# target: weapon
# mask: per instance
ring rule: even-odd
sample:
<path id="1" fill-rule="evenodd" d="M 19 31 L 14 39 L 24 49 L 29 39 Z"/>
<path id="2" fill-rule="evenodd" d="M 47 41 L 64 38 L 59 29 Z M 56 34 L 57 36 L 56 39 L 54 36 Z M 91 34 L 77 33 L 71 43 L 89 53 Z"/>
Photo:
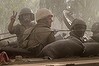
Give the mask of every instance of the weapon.
<path id="1" fill-rule="evenodd" d="M 17 37 L 15 36 L 11 36 L 1 39 L 0 40 L 1 41 L 7 39 Z M 10 32 L 4 32 L 6 33 L 1 33 L 0 35 L 10 34 L 8 33 Z"/>
<path id="2" fill-rule="evenodd" d="M 5 37 L 7 38 L 0 39 L 0 41 L 7 39 L 17 37 L 15 36 L 11 36 L 9 37 Z"/>

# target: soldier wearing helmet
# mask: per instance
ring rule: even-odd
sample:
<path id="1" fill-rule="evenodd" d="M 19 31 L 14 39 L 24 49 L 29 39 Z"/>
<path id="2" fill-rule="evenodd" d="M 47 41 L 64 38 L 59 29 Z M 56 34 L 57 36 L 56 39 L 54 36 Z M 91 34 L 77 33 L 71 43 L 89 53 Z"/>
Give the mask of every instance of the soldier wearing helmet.
<path id="1" fill-rule="evenodd" d="M 91 30 L 92 34 L 92 35 L 89 40 L 87 40 L 84 44 L 85 48 L 83 54 L 85 56 L 97 56 L 99 53 L 98 49 L 99 51 L 99 22 L 95 22 L 92 26 Z"/>
<path id="2" fill-rule="evenodd" d="M 23 25 L 25 21 L 26 23 L 26 24 L 34 20 L 34 15 L 32 10 L 28 8 L 23 8 L 20 12 L 19 14 L 19 18 L 18 18 L 21 23 L 23 22 Z"/>
<path id="3" fill-rule="evenodd" d="M 99 29 L 98 31 L 99 27 L 99 22 L 97 22 L 93 24 L 91 30 L 93 33 L 94 36 L 96 34 L 99 33 Z"/>
<path id="4" fill-rule="evenodd" d="M 11 21 L 8 26 L 8 30 L 10 33 L 11 34 L 16 34 L 18 42 L 19 42 L 19 41 L 23 35 L 24 31 L 29 28 L 35 26 L 35 22 L 33 22 L 34 18 L 34 15 L 31 9 L 27 8 L 23 8 L 20 12 L 18 16 L 19 21 L 20 23 L 14 26 L 15 20 L 16 20 L 17 12 L 15 13 L 13 10 L 13 15 L 11 17 Z"/>
<path id="5" fill-rule="evenodd" d="M 76 18 L 76 19 L 73 17 L 71 12 L 67 11 L 65 12 L 64 10 L 63 14 L 64 12 L 64 17 L 63 15 L 64 21 L 66 25 L 69 29 L 70 31 L 70 35 L 75 37 L 81 40 L 81 41 L 85 41 L 83 40 L 84 36 L 83 38 L 84 34 L 84 33 L 86 29 L 86 23 L 85 22 L 81 20 Z M 70 25 L 68 20 L 67 20 L 68 18 L 71 22 L 71 23 Z M 66 19 L 65 17 L 66 14 Z"/>
<path id="6" fill-rule="evenodd" d="M 74 19 L 74 21 L 72 22 L 70 30 L 71 30 L 70 34 L 71 36 L 75 36 L 77 38 L 81 40 L 81 39 L 84 35 L 86 29 L 86 25 L 84 21 L 78 19 Z"/>
<path id="7" fill-rule="evenodd" d="M 90 39 L 86 42 L 99 42 L 98 38 L 99 40 L 99 22 L 95 22 L 92 26 L 91 30 L 93 35 L 92 34 L 91 39 Z"/>
<path id="8" fill-rule="evenodd" d="M 54 33 L 51 31 L 50 26 L 51 28 L 51 24 L 53 21 L 52 17 L 53 19 L 53 15 L 51 11 L 45 8 L 40 8 L 42 9 L 37 10 L 36 15 L 36 19 L 37 23 L 35 27 L 33 28 L 31 28 L 25 31 L 27 32 L 24 33 L 29 32 L 28 34 L 30 34 L 24 38 L 28 37 L 26 41 L 29 41 L 27 42 L 29 43 L 25 42 L 25 38 L 24 41 L 21 45 L 21 46 L 19 47 L 24 48 L 32 52 L 34 52 L 34 56 L 36 56 L 42 49 L 44 47 L 48 44 L 55 41 Z"/>

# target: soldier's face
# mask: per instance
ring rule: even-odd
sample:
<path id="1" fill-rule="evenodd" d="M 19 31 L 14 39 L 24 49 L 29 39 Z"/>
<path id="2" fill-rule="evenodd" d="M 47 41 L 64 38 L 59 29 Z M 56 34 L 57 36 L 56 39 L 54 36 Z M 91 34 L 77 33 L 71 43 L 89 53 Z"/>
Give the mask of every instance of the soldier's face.
<path id="1" fill-rule="evenodd" d="M 51 24 L 53 21 L 53 16 L 51 15 L 46 18 L 46 19 L 48 23 L 48 24 L 51 28 Z"/>
<path id="2" fill-rule="evenodd" d="M 31 22 L 31 15 L 29 14 L 23 14 L 23 20 L 26 24 L 27 23 Z"/>
<path id="3" fill-rule="evenodd" d="M 74 28 L 74 30 L 77 36 L 82 37 L 83 37 L 86 29 L 86 26 L 82 25 L 76 25 Z"/>

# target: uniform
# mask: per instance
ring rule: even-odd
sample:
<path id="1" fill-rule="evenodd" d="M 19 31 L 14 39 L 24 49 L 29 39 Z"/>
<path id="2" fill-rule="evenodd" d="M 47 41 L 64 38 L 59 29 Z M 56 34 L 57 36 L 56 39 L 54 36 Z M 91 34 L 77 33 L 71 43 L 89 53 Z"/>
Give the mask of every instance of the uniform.
<path id="1" fill-rule="evenodd" d="M 38 55 L 40 51 L 48 44 L 55 41 L 54 33 L 55 32 L 51 31 L 50 26 L 51 28 L 51 24 L 49 23 L 51 23 L 51 19 L 50 18 L 52 18 L 52 14 L 48 9 L 44 8 L 40 9 L 39 9 L 36 14 L 36 19 L 37 23 L 35 27 L 33 28 L 31 28 L 25 31 L 26 36 L 22 37 L 25 39 L 21 42 L 23 42 L 20 46 L 20 47 L 28 50 L 32 52 L 33 54 L 33 55 L 37 56 L 37 53 Z M 49 19 L 45 19 L 45 18 L 49 18 Z"/>
<path id="2" fill-rule="evenodd" d="M 21 44 L 20 44 L 22 48 L 29 50 L 33 50 L 31 49 L 38 47 L 38 50 L 35 50 L 39 52 L 43 47 L 50 43 L 55 41 L 54 33 L 52 32 L 50 28 L 49 29 L 46 25 L 42 25 L 38 24 L 34 27 L 34 30 L 32 31 L 30 36 L 28 37 L 29 36 L 25 36 L 29 38 L 27 39 L 28 43 L 27 43 L 25 39 L 24 42 Z M 28 35 L 33 28 L 31 28 L 27 30 L 26 31 L 25 33 L 29 32 Z"/>
<path id="3" fill-rule="evenodd" d="M 91 39 L 87 40 L 84 44 L 85 47 L 83 55 L 86 56 L 92 56 L 99 55 L 99 29 L 98 31 L 99 27 L 99 22 L 97 22 L 93 24 L 91 30 L 93 34 L 91 37 Z"/>
<path id="4" fill-rule="evenodd" d="M 9 33 L 13 34 L 16 34 L 18 42 L 20 40 L 23 35 L 24 31 L 29 28 L 32 27 L 36 26 L 35 25 L 35 23 L 31 23 L 30 26 L 29 25 L 27 29 L 25 26 L 24 26 L 20 24 L 17 24 L 17 25 L 13 27 L 13 30 Z"/>

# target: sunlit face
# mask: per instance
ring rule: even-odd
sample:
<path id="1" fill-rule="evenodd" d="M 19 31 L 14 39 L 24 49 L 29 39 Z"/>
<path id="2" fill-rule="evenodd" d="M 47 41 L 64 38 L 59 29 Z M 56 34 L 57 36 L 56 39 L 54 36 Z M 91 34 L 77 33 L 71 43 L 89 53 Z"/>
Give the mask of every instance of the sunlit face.
<path id="1" fill-rule="evenodd" d="M 51 28 L 51 24 L 53 21 L 53 16 L 52 15 L 48 15 L 50 16 L 46 17 L 46 19 L 48 23 L 48 24 Z"/>
<path id="2" fill-rule="evenodd" d="M 84 25 L 75 25 L 74 30 L 75 34 L 80 37 L 83 37 L 86 29 L 86 26 Z"/>
<path id="3" fill-rule="evenodd" d="M 31 15 L 29 14 L 23 14 L 23 20 L 26 24 L 27 23 L 31 22 Z"/>

